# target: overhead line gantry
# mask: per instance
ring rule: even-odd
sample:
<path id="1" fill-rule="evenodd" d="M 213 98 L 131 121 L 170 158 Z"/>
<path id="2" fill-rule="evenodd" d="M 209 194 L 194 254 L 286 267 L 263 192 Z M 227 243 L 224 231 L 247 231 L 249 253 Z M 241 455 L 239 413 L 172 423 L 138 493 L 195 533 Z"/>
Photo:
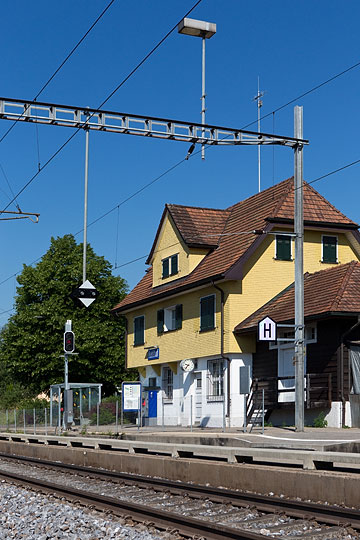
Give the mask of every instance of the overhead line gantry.
<path id="1" fill-rule="evenodd" d="M 65 105 L 8 98 L 1 97 L 0 102 L 0 119 L 14 121 L 29 122 L 88 130 L 143 136 L 147 137 L 180 141 L 197 144 L 216 145 L 278 145 L 294 147 L 298 144 L 308 144 L 307 140 L 245 130 L 157 117 L 148 116 Z"/>

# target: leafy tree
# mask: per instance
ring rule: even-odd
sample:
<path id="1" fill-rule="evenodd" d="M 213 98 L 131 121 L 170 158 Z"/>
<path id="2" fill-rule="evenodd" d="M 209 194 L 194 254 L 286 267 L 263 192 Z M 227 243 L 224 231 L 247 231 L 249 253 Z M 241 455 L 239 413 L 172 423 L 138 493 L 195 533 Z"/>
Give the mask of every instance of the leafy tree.
<path id="1" fill-rule="evenodd" d="M 71 318 L 75 339 L 77 355 L 69 356 L 69 382 L 95 382 L 104 384 L 103 389 L 107 394 L 113 392 L 125 377 L 124 354 L 124 322 L 110 313 L 111 308 L 125 296 L 127 288 L 126 280 L 112 275 L 110 263 L 101 256 L 96 255 L 89 245 L 87 251 L 87 277 L 99 292 L 98 298 L 88 308 L 76 306 L 69 296 L 73 288 L 82 284 L 82 244 L 77 245 L 73 235 L 68 234 L 63 237 L 52 238 L 50 248 L 35 267 L 24 265 L 22 273 L 16 278 L 19 284 L 15 301 L 15 312 L 1 332 L 0 339 L 0 373 L 4 373 L 3 380 L 10 379 L 15 386 L 20 385 L 37 393 L 48 389 L 50 384 L 62 382 L 64 378 L 63 337 L 65 321 Z"/>

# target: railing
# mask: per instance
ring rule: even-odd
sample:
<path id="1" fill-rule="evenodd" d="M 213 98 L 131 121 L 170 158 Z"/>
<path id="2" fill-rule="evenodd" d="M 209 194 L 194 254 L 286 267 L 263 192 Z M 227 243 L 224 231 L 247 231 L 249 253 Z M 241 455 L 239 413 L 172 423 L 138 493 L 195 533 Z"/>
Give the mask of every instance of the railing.
<path id="1" fill-rule="evenodd" d="M 261 406 L 262 394 L 264 390 L 264 404 L 265 410 L 271 410 L 279 407 L 279 403 L 283 407 L 294 402 L 293 396 L 286 400 L 286 394 L 295 393 L 295 377 L 293 376 L 287 376 L 285 377 L 268 377 L 254 378 L 250 390 L 246 403 L 246 411 L 247 423 L 250 423 L 255 412 Z M 320 403 L 330 405 L 332 401 L 332 373 L 324 374 L 308 373 L 305 377 L 304 385 L 305 389 L 304 398 L 305 406 L 309 409 Z M 280 387 L 279 383 L 292 380 L 294 383 L 293 387 Z"/>

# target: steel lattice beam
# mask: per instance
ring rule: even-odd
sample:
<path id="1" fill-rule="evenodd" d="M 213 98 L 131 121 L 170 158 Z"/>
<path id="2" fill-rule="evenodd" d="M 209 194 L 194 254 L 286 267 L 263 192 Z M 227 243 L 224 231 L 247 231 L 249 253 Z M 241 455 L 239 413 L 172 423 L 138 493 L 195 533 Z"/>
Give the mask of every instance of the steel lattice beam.
<path id="1" fill-rule="evenodd" d="M 299 144 L 308 144 L 307 140 L 230 128 L 197 123 L 192 123 L 162 118 L 129 114 L 118 112 L 53 104 L 40 102 L 33 102 L 9 98 L 0 98 L 0 119 L 69 127 L 81 129 L 145 136 L 149 137 L 210 145 L 281 145 L 293 147 Z"/>

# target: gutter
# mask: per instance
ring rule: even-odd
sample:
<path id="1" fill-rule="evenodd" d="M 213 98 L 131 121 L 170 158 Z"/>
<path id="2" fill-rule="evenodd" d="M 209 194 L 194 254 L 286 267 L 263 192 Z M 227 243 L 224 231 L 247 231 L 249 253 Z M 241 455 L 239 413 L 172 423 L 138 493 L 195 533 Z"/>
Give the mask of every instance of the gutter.
<path id="1" fill-rule="evenodd" d="M 230 373 L 231 363 L 231 359 L 224 354 L 224 311 L 225 297 L 225 293 L 223 289 L 217 285 L 213 282 L 212 283 L 213 287 L 219 291 L 221 296 L 221 336 L 220 353 L 223 360 L 227 362 L 227 416 L 229 420 L 229 428 L 230 426 L 231 401 L 230 387 L 231 377 Z"/>

